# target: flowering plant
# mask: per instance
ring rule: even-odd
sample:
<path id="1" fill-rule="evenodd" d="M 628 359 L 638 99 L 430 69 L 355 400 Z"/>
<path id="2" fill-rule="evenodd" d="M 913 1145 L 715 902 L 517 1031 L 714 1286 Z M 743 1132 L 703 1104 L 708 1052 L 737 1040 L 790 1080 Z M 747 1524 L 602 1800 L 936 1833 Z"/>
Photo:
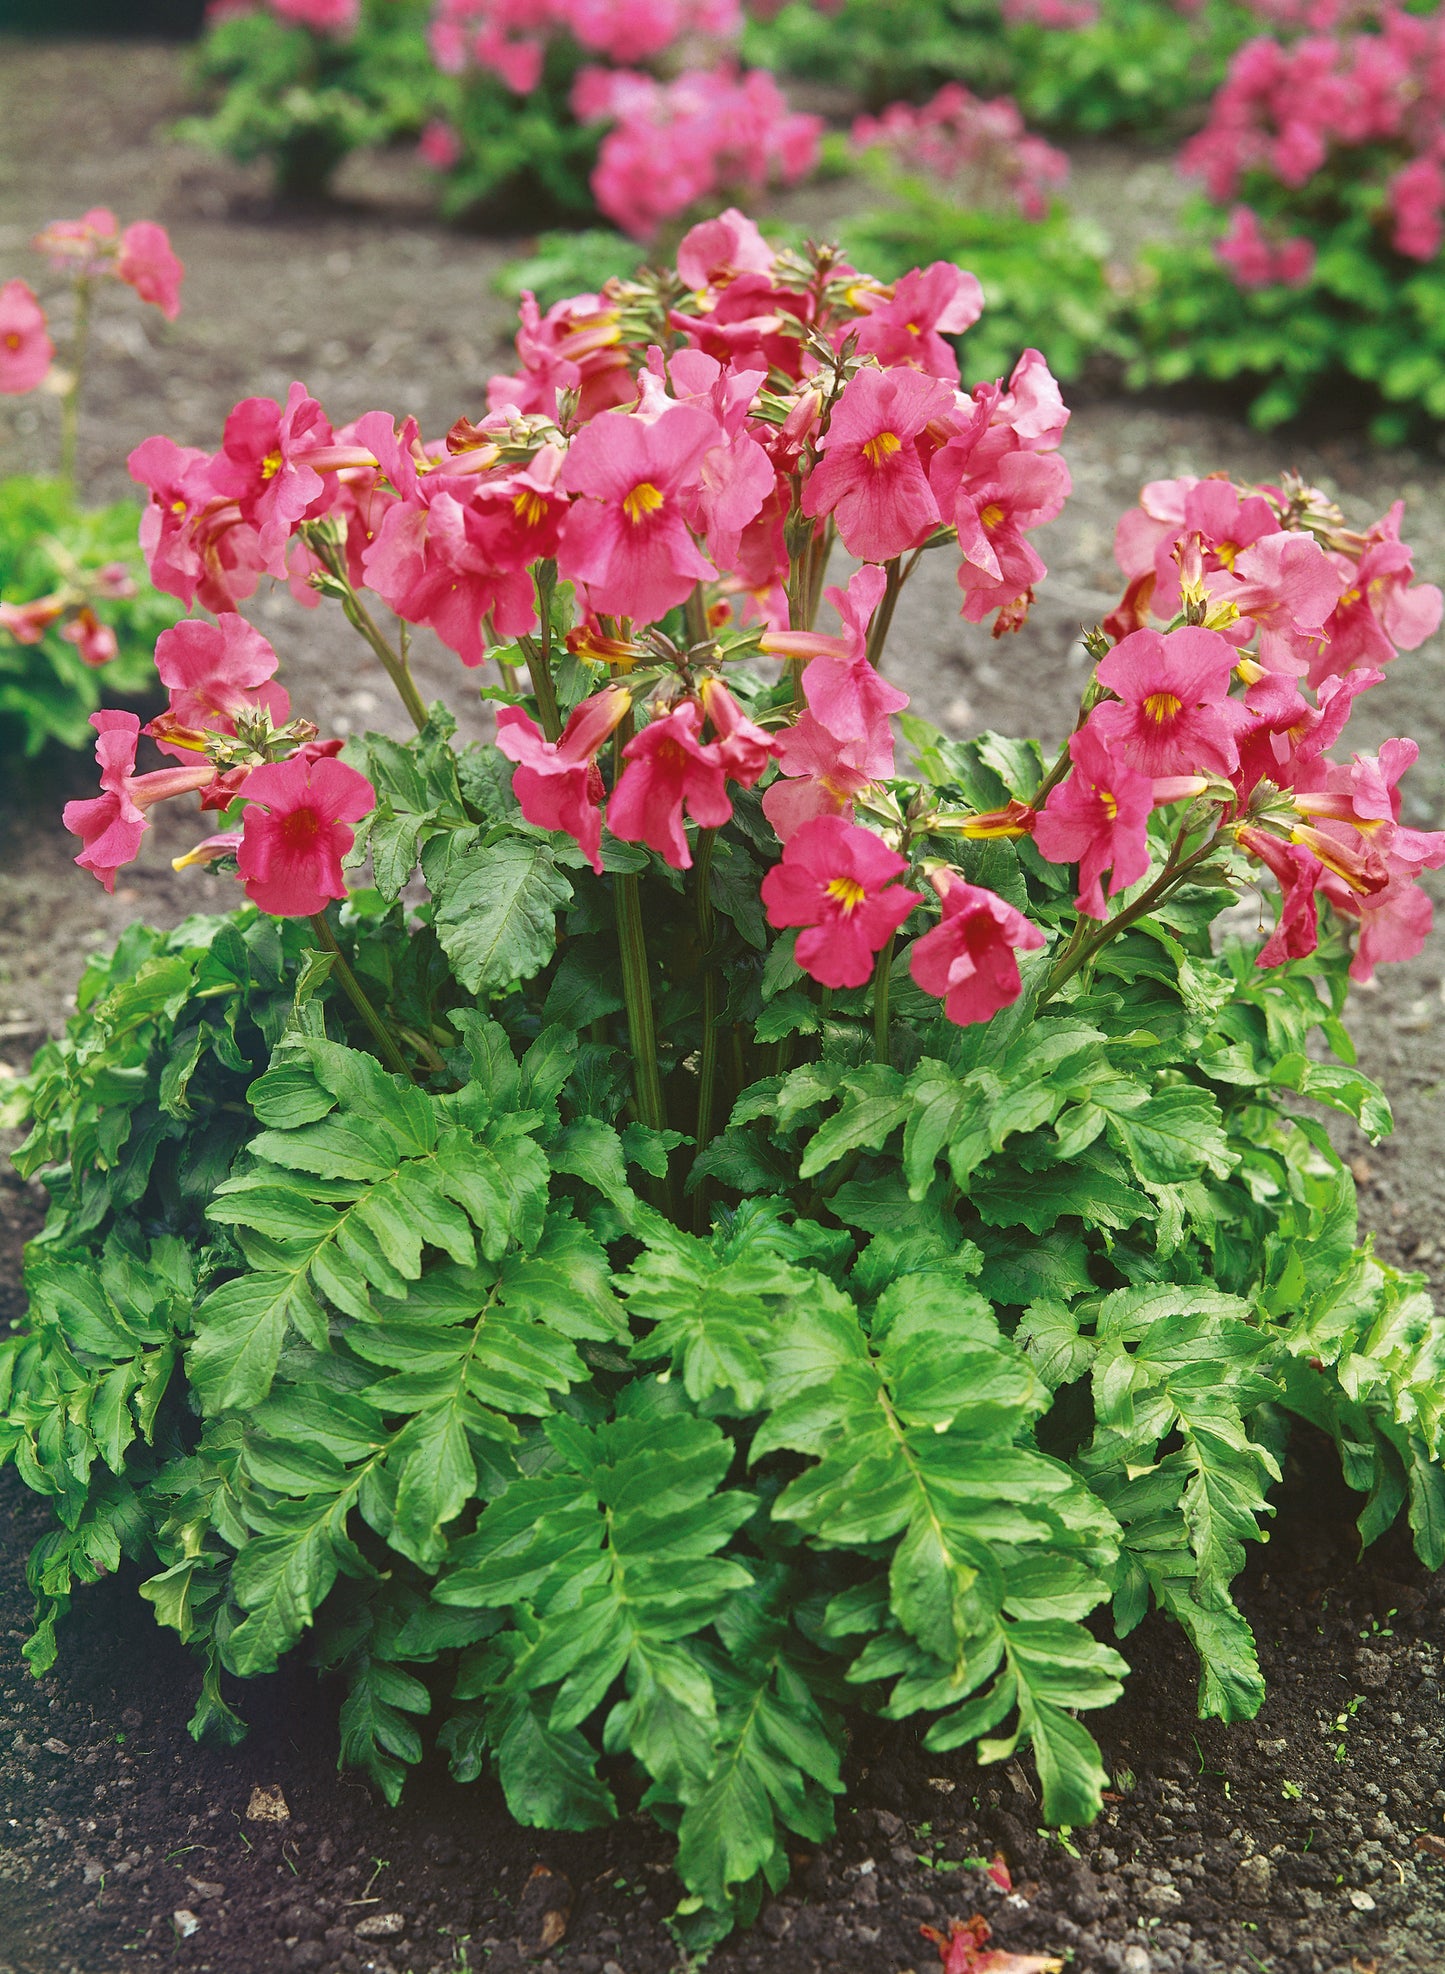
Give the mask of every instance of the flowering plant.
<path id="1" fill-rule="evenodd" d="M 0 477 L 0 745 L 10 747 L 18 736 L 26 754 L 35 754 L 50 738 L 75 748 L 89 741 L 88 717 L 100 704 L 102 670 L 113 694 L 144 695 L 154 679 L 150 653 L 158 633 L 177 613 L 147 582 L 135 539 L 136 510 L 128 501 L 94 512 L 78 507 L 74 489 L 80 401 L 91 313 L 98 288 L 114 280 L 172 321 L 179 312 L 183 268 L 161 226 L 142 220 L 122 228 L 112 211 L 95 207 L 76 220 L 53 220 L 31 243 L 71 284 L 71 330 L 63 361 L 58 363 L 48 315 L 28 281 L 17 277 L 0 284 L 0 395 L 19 396 L 45 389 L 60 397 L 59 478 Z"/>
<path id="2" fill-rule="evenodd" d="M 1136 376 L 1171 381 L 1190 374 L 1246 378 L 1259 389 L 1252 416 L 1266 426 L 1291 416 L 1315 393 L 1350 376 L 1393 406 L 1375 419 L 1379 437 L 1397 440 L 1421 422 L 1445 418 L 1445 339 L 1441 314 L 1445 191 L 1445 13 L 1414 14 L 1389 4 L 1347 16 L 1330 6 L 1307 14 L 1311 31 L 1290 39 L 1259 36 L 1239 51 L 1212 106 L 1208 124 L 1181 153 L 1181 168 L 1202 180 L 1210 203 L 1199 216 L 1212 244 L 1151 255 L 1152 286 L 1138 312 L 1145 351 Z M 1299 19 L 1286 13 L 1280 32 Z"/>
<path id="3" fill-rule="evenodd" d="M 671 271 L 524 316 L 516 370 L 440 443 L 378 411 L 337 432 L 305 390 L 237 406 L 213 455 L 150 439 L 132 460 L 153 498 L 144 537 L 156 582 L 215 615 L 179 623 L 156 648 L 171 704 L 146 730 L 169 764 L 138 772 L 136 721 L 97 715 L 101 792 L 66 811 L 84 866 L 106 883 L 140 848 L 154 803 L 195 793 L 220 826 L 183 859 L 232 872 L 248 902 L 165 936 L 136 929 L 86 980 L 70 1034 L 36 1061 L 21 1170 L 46 1174 L 54 1207 L 29 1259 L 30 1323 L 0 1347 L 8 1397 L 0 1448 L 59 1512 L 34 1561 L 42 1668 L 73 1585 L 136 1556 L 146 1596 L 204 1660 L 195 1728 L 239 1732 L 228 1677 L 266 1672 L 307 1633 L 346 1682 L 341 1750 L 394 1798 L 431 1714 L 458 1777 L 494 1769 L 520 1821 L 580 1829 L 639 1801 L 677 1834 L 678 1925 L 712 1938 L 788 1876 L 787 1841 L 828 1834 L 850 1704 L 919 1723 L 930 1749 L 1032 1756 L 1050 1822 L 1091 1818 L 1107 1778 L 1080 1713 L 1116 1697 L 1126 1663 L 1084 1620 L 1108 1604 L 1121 1639 L 1157 1601 L 1198 1650 L 1203 1711 L 1247 1718 L 1263 1694 L 1252 1638 L 1230 1595 L 1295 1417 L 1335 1436 L 1372 1537 L 1407 1503 L 1422 1555 L 1445 1550 L 1445 1333 L 1421 1287 L 1356 1246 L 1352 1180 L 1309 1104 L 1389 1125 L 1339 1023 L 1347 978 L 1419 948 L 1445 839 L 1401 820 L 1412 742 L 1341 752 L 1350 706 L 1439 621 L 1440 592 L 1415 581 L 1397 510 L 1357 532 L 1311 487 L 1184 480 L 1151 485 L 1118 532 L 1125 595 L 1088 642 L 1095 666 L 1068 744 L 941 736 L 910 715 L 884 664 L 897 599 L 925 554 L 954 563 L 964 618 L 1006 636 L 1046 572 L 1031 535 L 1067 498 L 1066 407 L 1039 354 L 964 392 L 949 341 L 979 313 L 977 282 L 943 262 L 884 285 L 829 251 L 776 256 L 738 213 L 690 231 Z M 265 576 L 340 607 L 398 690 L 415 738 L 323 739 L 288 703 L 273 650 L 237 609 Z M 496 738 L 465 746 L 412 682 L 406 638 L 424 624 L 487 682 Z M 1219 915 L 1255 883 L 1279 890 L 1267 938 L 1213 942 Z"/>

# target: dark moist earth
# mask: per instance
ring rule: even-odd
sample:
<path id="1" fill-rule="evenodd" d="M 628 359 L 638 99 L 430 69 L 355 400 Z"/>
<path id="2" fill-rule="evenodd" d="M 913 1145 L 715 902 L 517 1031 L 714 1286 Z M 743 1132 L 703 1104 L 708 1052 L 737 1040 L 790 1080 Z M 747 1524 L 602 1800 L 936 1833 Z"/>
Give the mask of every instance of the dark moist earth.
<path id="1" fill-rule="evenodd" d="M 798 1852 L 791 1889 L 710 1963 L 725 1974 L 887 1973 L 937 1964 L 919 1929 L 982 1913 L 1009 1951 L 1062 1954 L 1080 1974 L 1434 1974 L 1445 1967 L 1445 1722 L 1441 1701 L 1444 1584 L 1427 1579 L 1394 1537 L 1356 1560 L 1347 1498 L 1308 1441 L 1287 1474 L 1274 1533 L 1242 1586 L 1271 1691 L 1259 1721 L 1227 1730 L 1194 1720 L 1194 1675 L 1179 1635 L 1151 1621 L 1127 1645 L 1135 1671 L 1121 1705 L 1092 1719 L 1116 1784 L 1103 1821 L 1065 1842 L 1041 1836 L 1028 1764 L 988 1771 L 922 1752 L 906 1729 L 859 1726 L 838 1838 L 817 1854 Z M 663 1924 L 678 1895 L 662 1837 L 638 1817 L 597 1836 L 555 1837 L 517 1829 L 492 1791 L 424 1770 L 396 1813 L 335 1767 L 335 1700 L 301 1667 L 244 1691 L 253 1734 L 239 1750 L 196 1749 L 185 1733 L 196 1673 L 123 1580 L 86 1592 L 64 1634 L 60 1667 L 37 1686 L 19 1658 L 30 1615 L 22 1562 L 47 1513 L 7 1472 L 0 1480 L 0 1851 L 0 1974 L 93 1974 L 164 1968 L 247 1974 L 306 1968 L 403 1974 L 536 1965 L 546 1974 L 656 1974 L 687 1965 Z M 42 278 L 24 243 L 41 222 L 100 203 L 166 223 L 188 267 L 184 315 L 172 328 L 120 295 L 101 313 L 82 426 L 82 474 L 97 498 L 125 495 L 124 453 L 153 430 L 212 448 L 235 399 L 304 379 L 338 423 L 376 405 L 417 414 L 429 434 L 479 406 L 485 375 L 506 362 L 509 310 L 489 290 L 509 244 L 444 233 L 427 219 L 422 181 L 404 158 L 353 164 L 337 205 L 311 215 L 273 211 L 258 177 L 164 145 L 163 127 L 186 106 L 180 58 L 170 49 L 0 42 L 0 277 Z M 1373 453 L 1354 438 L 1264 440 L 1223 413 L 1079 395 L 1067 449 L 1077 491 L 1042 543 L 1052 572 L 1025 633 L 997 645 L 959 620 L 948 568 L 927 565 L 900 608 L 890 664 L 920 710 L 950 730 L 1067 731 L 1085 662 L 1077 634 L 1116 600 L 1112 527 L 1143 479 L 1224 468 L 1244 480 L 1296 466 L 1367 522 L 1403 493 L 1422 574 L 1445 578 L 1445 474 L 1438 459 Z M 0 770 L 0 1086 L 64 1020 L 84 957 L 139 915 L 161 924 L 226 900 L 224 881 L 167 867 L 198 829 L 174 804 L 113 900 L 72 867 L 58 808 L 92 781 L 89 766 L 56 756 Z M 1363 1063 L 1388 1089 L 1400 1128 L 1384 1147 L 1350 1144 L 1365 1213 L 1389 1259 L 1445 1268 L 1436 1203 L 1444 1153 L 1445 1003 L 1440 939 L 1354 1003 Z M 277 645 L 296 707 L 331 732 L 398 724 L 380 681 L 326 613 L 302 613 L 284 593 L 256 598 L 251 614 Z M 1407 731 L 1423 743 L 1408 821 L 1445 824 L 1445 708 L 1440 642 L 1401 661 L 1357 717 L 1361 746 Z M 1177 196 L 1164 162 L 1096 148 L 1076 163 L 1075 194 L 1124 249 L 1165 222 Z M 0 1320 L 19 1314 L 19 1246 L 38 1223 L 38 1204 L 11 1177 L 0 1182 Z M 0 418 L 0 471 L 44 464 L 53 445 L 53 405 L 9 399 Z M 483 732 L 482 709 L 452 657 L 417 640 L 424 689 L 449 695 L 469 732 Z M 1013 1877 L 1005 1893 L 973 1862 L 999 1852 Z M 796 202 L 791 215 L 824 227 L 827 216 Z"/>

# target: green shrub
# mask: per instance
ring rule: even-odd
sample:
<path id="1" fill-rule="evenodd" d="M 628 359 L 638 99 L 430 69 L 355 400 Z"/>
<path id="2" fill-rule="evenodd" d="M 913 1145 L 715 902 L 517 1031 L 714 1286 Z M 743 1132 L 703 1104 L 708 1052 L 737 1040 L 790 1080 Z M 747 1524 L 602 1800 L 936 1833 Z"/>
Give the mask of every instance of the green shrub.
<path id="1" fill-rule="evenodd" d="M 262 8 L 218 22 L 206 31 L 196 53 L 193 70 L 210 109 L 177 125 L 176 136 L 245 162 L 268 159 L 278 195 L 312 198 L 324 192 L 337 166 L 355 149 L 418 133 L 433 109 L 440 85 L 426 45 L 427 0 L 365 0 L 360 27 L 346 38 L 320 34 L 281 19 Z"/>

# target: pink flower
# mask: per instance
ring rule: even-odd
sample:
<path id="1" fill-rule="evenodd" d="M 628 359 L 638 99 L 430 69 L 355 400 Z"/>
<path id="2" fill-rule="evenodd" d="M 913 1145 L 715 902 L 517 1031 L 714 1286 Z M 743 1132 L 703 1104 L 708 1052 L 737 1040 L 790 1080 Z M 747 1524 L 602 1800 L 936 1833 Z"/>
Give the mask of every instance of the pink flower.
<path id="1" fill-rule="evenodd" d="M 97 733 L 96 758 L 101 770 L 99 797 L 68 802 L 62 811 L 65 828 L 82 839 L 83 849 L 74 862 L 93 873 L 109 893 L 114 891 L 115 871 L 135 859 L 148 824 L 147 811 L 156 801 L 203 788 L 213 779 L 214 769 L 208 764 L 191 768 L 165 769 L 138 776 L 134 771 L 140 724 L 136 714 L 106 709 L 92 714 L 90 723 Z"/>
<path id="2" fill-rule="evenodd" d="M 693 543 L 684 518 L 684 493 L 695 480 L 704 455 L 720 436 L 716 419 L 692 405 L 673 404 L 654 420 L 617 412 L 594 419 L 575 439 L 562 476 L 566 491 L 582 496 L 573 506 L 557 557 L 561 575 L 586 584 L 592 611 L 651 623 L 685 600 L 696 582 L 710 579 L 715 572 Z"/>
<path id="3" fill-rule="evenodd" d="M 752 788 L 779 751 L 778 740 L 748 717 L 727 687 L 716 677 L 704 677 L 699 686 L 699 698 L 714 731 L 715 741 L 726 778 L 745 788 Z"/>
<path id="4" fill-rule="evenodd" d="M 1089 722 L 1137 772 L 1154 777 L 1210 772 L 1229 776 L 1239 764 L 1237 734 L 1252 722 L 1246 708 L 1228 697 L 1236 654 L 1219 633 L 1198 626 L 1185 626 L 1165 634 L 1146 628 L 1126 636 L 1099 664 L 1096 677 L 1119 698 L 1098 705 Z"/>
<path id="5" fill-rule="evenodd" d="M 1090 725 L 1073 734 L 1068 745 L 1074 772 L 1052 791 L 1035 822 L 1034 839 L 1042 856 L 1054 863 L 1078 863 L 1078 911 L 1101 920 L 1107 915 L 1101 880 L 1104 870 L 1112 868 L 1108 895 L 1113 896 L 1143 878 L 1150 865 L 1147 824 L 1154 800 L 1153 780 L 1133 770 Z"/>
<path id="6" fill-rule="evenodd" d="M 776 927 L 801 927 L 795 948 L 796 964 L 824 986 L 840 989 L 864 986 L 873 972 L 874 958 L 920 901 L 922 895 L 892 882 L 907 870 L 907 862 L 871 832 L 834 816 L 821 816 L 798 827 L 785 845 L 781 862 L 767 872 L 760 888 L 769 923 Z"/>
<path id="7" fill-rule="evenodd" d="M 51 221 L 32 241 L 33 248 L 47 256 L 54 271 L 90 279 L 111 273 L 118 229 L 117 217 L 109 208 L 99 207 L 88 210 L 80 219 Z"/>
<path id="8" fill-rule="evenodd" d="M 1015 952 L 1043 948 L 1045 935 L 1010 904 L 989 890 L 966 883 L 953 872 L 941 869 L 930 877 L 942 905 L 942 921 L 914 943 L 910 951 L 910 970 L 915 983 L 925 992 L 943 999 L 946 1016 L 959 1026 L 984 1021 L 1018 998 L 1022 984 Z"/>
<path id="9" fill-rule="evenodd" d="M 1007 608 L 1024 598 L 1046 573 L 1045 564 L 1026 538 L 1029 531 L 1057 517 L 1072 487 L 1066 463 L 1055 454 L 1022 450 L 1006 452 L 992 469 L 964 479 L 964 459 L 951 444 L 937 454 L 930 477 L 941 508 L 951 514 L 958 531 L 960 555 L 958 581 L 964 596 L 962 613 L 969 622 L 980 622 L 991 609 Z"/>
<path id="10" fill-rule="evenodd" d="M 1411 549 L 1399 539 L 1404 505 L 1398 501 L 1371 530 L 1368 545 L 1353 570 L 1341 556 L 1347 585 L 1325 627 L 1326 645 L 1310 671 L 1313 683 L 1324 673 L 1339 674 L 1361 664 L 1374 665 L 1388 663 L 1400 649 L 1414 650 L 1438 629 L 1442 615 L 1442 594 L 1434 584 L 1412 584 L 1413 558 Z"/>
<path id="11" fill-rule="evenodd" d="M 534 722 L 518 707 L 502 707 L 497 714 L 497 746 L 504 755 L 517 763 L 511 785 L 527 821 L 539 827 L 566 832 L 578 842 L 598 876 L 603 869 L 600 850 L 604 786 L 596 761 L 597 754 L 631 708 L 631 696 L 621 687 L 610 687 L 582 701 L 571 714 L 558 743 L 547 742 Z"/>
<path id="12" fill-rule="evenodd" d="M 348 825 L 371 813 L 377 798 L 369 780 L 333 757 L 309 758 L 300 753 L 283 762 L 267 763 L 251 771 L 243 787 L 247 802 L 237 863 L 247 896 L 263 910 L 280 917 L 311 916 L 323 911 L 328 901 L 348 895 L 340 861 L 355 841 Z"/>
<path id="13" fill-rule="evenodd" d="M 622 749 L 626 765 L 613 791 L 607 810 L 608 828 L 621 840 L 646 843 L 675 868 L 688 869 L 693 861 L 683 825 L 683 808 L 699 827 L 716 828 L 729 820 L 733 811 L 725 789 L 725 769 L 720 745 L 698 740 L 703 715 L 697 703 L 688 699 L 644 728 Z"/>
<path id="14" fill-rule="evenodd" d="M 1241 847 L 1264 863 L 1276 877 L 1281 891 L 1280 915 L 1276 927 L 1255 961 L 1259 967 L 1271 967 L 1287 960 L 1306 956 L 1317 947 L 1317 911 L 1315 894 L 1324 875 L 1324 865 L 1306 846 L 1287 842 L 1261 829 L 1247 826 L 1235 832 Z"/>
<path id="15" fill-rule="evenodd" d="M 679 276 L 691 290 L 721 289 L 743 271 L 770 276 L 777 257 L 752 220 L 732 206 L 716 218 L 700 222 L 685 234 L 677 249 L 676 264 Z"/>
<path id="16" fill-rule="evenodd" d="M 859 299 L 868 311 L 856 328 L 858 353 L 875 356 L 882 366 L 909 365 L 955 385 L 958 381 L 958 365 L 953 350 L 943 338 L 964 333 L 980 317 L 984 306 L 983 289 L 975 276 L 941 259 L 925 270 L 913 269 L 896 283 L 891 296 L 861 291 Z"/>
<path id="17" fill-rule="evenodd" d="M 1279 285 L 1299 288 L 1307 284 L 1315 267 L 1316 250 L 1312 242 L 1301 236 L 1291 236 L 1272 241 L 1262 234 L 1256 213 L 1246 205 L 1237 205 L 1232 211 L 1229 231 L 1214 244 L 1215 257 L 1227 268 L 1238 287 L 1247 290 Z"/>
<path id="18" fill-rule="evenodd" d="M 431 169 L 444 173 L 453 169 L 461 159 L 462 143 L 454 127 L 444 119 L 433 118 L 424 128 L 418 141 L 418 157 Z"/>
<path id="19" fill-rule="evenodd" d="M 955 395 L 943 381 L 911 370 L 884 371 L 865 366 L 848 382 L 832 411 L 828 432 L 819 442 L 824 455 L 808 479 L 803 494 L 803 512 L 811 517 L 833 514 L 846 549 L 865 561 L 883 562 L 918 544 L 940 521 L 940 513 L 915 443 L 930 421 L 952 412 Z"/>
<path id="20" fill-rule="evenodd" d="M 804 710 L 795 724 L 778 735 L 780 776 L 762 795 L 762 808 L 780 840 L 786 843 L 803 824 L 821 815 L 840 815 L 851 821 L 854 798 L 873 780 L 865 765 L 868 742 L 861 739 L 840 741 L 828 731 L 811 711 Z"/>
<path id="21" fill-rule="evenodd" d="M 36 388 L 48 373 L 54 357 L 54 347 L 47 333 L 45 315 L 27 282 L 17 278 L 0 285 L 0 394 L 20 395 Z"/>
<path id="22" fill-rule="evenodd" d="M 355 30 L 360 20 L 361 0 L 268 0 L 271 10 L 279 17 L 323 34 L 346 36 Z"/>
<path id="23" fill-rule="evenodd" d="M 141 220 L 127 227 L 120 238 L 116 272 L 121 281 L 132 287 L 141 300 L 157 306 L 168 320 L 175 320 L 180 310 L 180 290 L 184 272 L 183 264 L 173 252 L 165 229 L 156 223 Z"/>
<path id="24" fill-rule="evenodd" d="M 237 503 L 216 490 L 213 458 L 198 448 L 183 448 L 164 435 L 154 435 L 134 450 L 127 461 L 131 477 L 148 488 L 150 499 L 140 521 L 140 541 L 154 586 L 192 606 L 196 601 L 215 612 L 231 611 L 255 590 L 263 569 L 256 530 L 243 521 Z"/>
<path id="25" fill-rule="evenodd" d="M 886 573 L 876 565 L 866 564 L 855 572 L 845 593 L 833 586 L 824 593 L 843 619 L 843 634 L 786 630 L 765 632 L 759 643 L 766 654 L 793 659 L 811 659 L 803 674 L 803 689 L 810 711 L 836 741 L 860 744 L 859 762 L 871 779 L 891 775 L 895 764 L 891 716 L 909 703 L 908 696 L 886 682 L 867 656 L 868 628 L 886 585 Z"/>
<path id="26" fill-rule="evenodd" d="M 114 631 L 96 617 L 94 610 L 86 606 L 79 609 L 61 629 L 60 637 L 75 646 L 80 657 L 86 665 L 97 669 L 112 661 L 118 653 L 118 644 Z"/>
<path id="27" fill-rule="evenodd" d="M 1439 251 L 1445 232 L 1442 210 L 1445 206 L 1445 169 L 1438 157 L 1420 157 L 1413 160 L 1390 179 L 1387 192 L 1395 222 L 1393 244 L 1399 253 L 1423 262 L 1432 261 Z"/>
<path id="28" fill-rule="evenodd" d="M 171 693 L 166 721 L 184 729 L 234 734 L 236 715 L 263 706 L 278 726 L 289 717 L 290 703 L 284 688 L 272 683 L 278 662 L 276 652 L 262 634 L 236 613 L 223 613 L 215 626 L 198 619 L 186 619 L 163 632 L 157 642 L 155 656 L 158 674 Z M 165 752 L 186 751 L 156 735 Z"/>
<path id="29" fill-rule="evenodd" d="M 1261 537 L 1240 552 L 1234 562 L 1233 579 L 1221 572 L 1207 583 L 1211 595 L 1233 604 L 1241 617 L 1230 629 L 1231 642 L 1242 644 L 1257 634 L 1260 662 L 1269 669 L 1297 673 L 1309 670 L 1321 650 L 1323 628 L 1336 608 L 1346 581 L 1314 538 L 1304 533 L 1282 531 Z"/>
<path id="30" fill-rule="evenodd" d="M 1397 876 L 1377 892 L 1360 895 L 1347 881 L 1326 866 L 1320 887 L 1338 911 L 1357 920 L 1360 928 L 1349 972 L 1351 978 L 1362 985 L 1372 980 L 1376 965 L 1406 961 L 1419 956 L 1433 925 L 1433 907 L 1427 895 L 1407 877 Z"/>
<path id="31" fill-rule="evenodd" d="M 284 408 L 270 398 L 253 398 L 240 402 L 226 419 L 221 453 L 215 459 L 211 475 L 216 491 L 237 501 L 242 517 L 256 529 L 261 557 L 271 574 L 284 575 L 285 545 L 296 526 L 323 497 L 326 489 L 321 475 L 307 462 L 307 452 L 333 445 L 333 432 L 319 403 L 309 396 L 301 383 L 294 382 Z"/>

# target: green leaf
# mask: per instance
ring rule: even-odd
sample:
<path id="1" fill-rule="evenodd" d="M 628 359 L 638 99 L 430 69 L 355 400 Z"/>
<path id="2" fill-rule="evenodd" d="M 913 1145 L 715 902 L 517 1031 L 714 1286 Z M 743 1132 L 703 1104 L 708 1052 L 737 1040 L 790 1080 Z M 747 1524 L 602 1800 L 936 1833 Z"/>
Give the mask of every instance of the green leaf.
<path id="1" fill-rule="evenodd" d="M 572 886 L 558 869 L 547 840 L 509 836 L 453 856 L 438 892 L 434 922 L 438 938 L 461 984 L 469 993 L 496 994 L 535 975 L 551 959 L 556 943 L 556 914 L 572 900 Z"/>

